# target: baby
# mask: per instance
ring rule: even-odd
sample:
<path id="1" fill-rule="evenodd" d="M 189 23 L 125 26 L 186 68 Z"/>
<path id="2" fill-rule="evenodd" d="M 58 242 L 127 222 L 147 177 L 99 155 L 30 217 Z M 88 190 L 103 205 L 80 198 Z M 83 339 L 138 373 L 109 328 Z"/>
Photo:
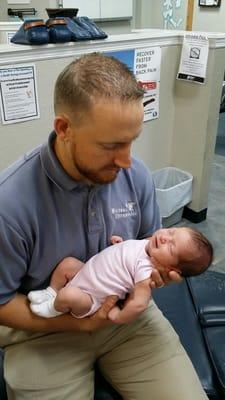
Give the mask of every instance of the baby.
<path id="1" fill-rule="evenodd" d="M 212 262 L 213 248 L 209 241 L 198 231 L 183 227 L 174 227 L 166 229 L 158 229 L 150 239 L 124 241 L 118 236 L 112 236 L 111 241 L 114 245 L 105 249 L 84 264 L 76 258 L 68 257 L 61 261 L 54 271 L 48 289 L 29 292 L 28 297 L 31 303 L 30 307 L 33 313 L 46 318 L 53 317 L 69 312 L 77 318 L 88 316 L 96 312 L 108 295 L 116 295 L 120 299 L 125 299 L 127 294 L 130 294 L 125 301 L 122 309 L 116 305 L 109 311 L 108 318 L 116 323 L 128 323 L 147 308 L 151 296 L 150 282 L 152 269 L 156 268 L 160 271 L 175 271 L 186 277 L 200 274 L 206 270 Z"/>

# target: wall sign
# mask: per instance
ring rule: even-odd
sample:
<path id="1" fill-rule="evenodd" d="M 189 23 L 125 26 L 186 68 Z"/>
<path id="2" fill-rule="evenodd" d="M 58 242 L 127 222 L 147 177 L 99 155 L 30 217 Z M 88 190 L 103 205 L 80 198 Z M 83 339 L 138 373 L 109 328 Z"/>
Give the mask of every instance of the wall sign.
<path id="1" fill-rule="evenodd" d="M 203 84 L 205 83 L 206 73 L 208 58 L 209 44 L 207 36 L 203 33 L 199 33 L 191 33 L 184 36 L 181 56 L 179 70 L 177 75 L 177 79 L 185 80 L 191 82 Z"/>
<path id="2" fill-rule="evenodd" d="M 0 68 L 0 107 L 2 119 L 2 124 L 10 124 L 40 118 L 37 91 L 35 64 L 24 64 L 22 65 L 9 65 Z"/>
<path id="3" fill-rule="evenodd" d="M 199 0 L 199 6 L 206 7 L 220 7 L 221 4 L 221 0 Z"/>
<path id="4" fill-rule="evenodd" d="M 106 54 L 114 57 L 118 59 L 127 65 L 135 75 L 139 83 L 145 91 L 143 102 L 144 110 L 144 122 L 155 119 L 159 118 L 159 96 L 160 80 L 161 58 L 161 48 L 158 46 L 154 47 L 149 47 L 131 50 L 127 50 L 107 52 Z"/>

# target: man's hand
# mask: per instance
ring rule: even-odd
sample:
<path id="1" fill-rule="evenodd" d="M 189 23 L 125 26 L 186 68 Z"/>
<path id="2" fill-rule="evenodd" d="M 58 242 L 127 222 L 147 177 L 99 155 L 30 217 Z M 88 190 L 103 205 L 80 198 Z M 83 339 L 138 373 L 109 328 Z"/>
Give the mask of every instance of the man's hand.
<path id="1" fill-rule="evenodd" d="M 113 321 L 114 323 L 119 324 L 123 324 L 132 322 L 136 319 L 147 309 L 150 299 L 150 278 L 149 278 L 135 284 L 133 290 L 127 297 L 122 308 L 117 307 L 113 307 L 109 313 L 109 319 Z"/>
<path id="2" fill-rule="evenodd" d="M 83 329 L 84 331 L 93 332 L 99 329 L 105 328 L 106 327 L 113 324 L 112 323 L 108 318 L 108 314 L 110 310 L 114 307 L 118 299 L 118 296 L 112 295 L 113 296 L 108 296 L 105 301 L 97 312 L 89 317 L 84 318 L 83 320 L 84 324 Z"/>
<path id="3" fill-rule="evenodd" d="M 171 283 L 179 283 L 183 280 L 182 279 L 181 275 L 177 272 L 173 270 L 167 270 L 164 268 L 160 268 L 160 265 L 157 265 L 157 261 L 153 258 L 153 265 L 157 268 L 153 268 L 151 276 L 150 285 L 151 288 L 159 288 Z"/>

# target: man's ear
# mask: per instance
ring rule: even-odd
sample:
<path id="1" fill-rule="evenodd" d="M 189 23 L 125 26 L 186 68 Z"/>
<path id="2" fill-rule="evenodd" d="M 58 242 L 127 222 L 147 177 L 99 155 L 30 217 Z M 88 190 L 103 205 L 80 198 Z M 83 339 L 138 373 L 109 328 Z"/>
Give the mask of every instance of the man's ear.
<path id="1" fill-rule="evenodd" d="M 64 142 L 68 140 L 70 133 L 71 123 L 68 115 L 63 113 L 56 116 L 54 120 L 54 129 L 56 133 L 59 140 L 64 141 Z"/>

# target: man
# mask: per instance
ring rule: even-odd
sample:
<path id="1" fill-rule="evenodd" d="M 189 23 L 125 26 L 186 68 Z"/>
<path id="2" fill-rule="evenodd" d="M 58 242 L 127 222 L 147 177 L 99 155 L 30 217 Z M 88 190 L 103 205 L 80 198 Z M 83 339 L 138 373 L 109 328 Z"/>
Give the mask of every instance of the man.
<path id="1" fill-rule="evenodd" d="M 5 346 L 5 374 L 9 399 L 24 400 L 33 399 L 40 400 L 93 400 L 93 364 L 97 359 L 99 367 L 106 378 L 126 400 L 163 400 L 202 400 L 206 398 L 196 375 L 173 330 L 152 302 L 147 310 L 129 325 L 116 326 L 107 320 L 107 315 L 115 302 L 114 297 L 109 297 L 98 312 L 89 318 L 77 319 L 68 314 L 50 319 L 41 318 L 31 313 L 26 295 L 31 290 L 40 289 L 48 285 L 53 268 L 65 257 L 74 256 L 84 262 L 109 244 L 110 237 L 114 234 L 121 235 L 124 239 L 149 237 L 160 225 L 160 218 L 152 179 L 144 165 L 130 156 L 131 144 L 141 134 L 143 115 L 143 92 L 127 67 L 115 59 L 98 54 L 89 54 L 70 64 L 58 77 L 55 89 L 55 111 L 54 132 L 50 135 L 48 143 L 34 150 L 1 174 L 0 193 L 0 270 L 1 276 L 0 305 L 0 345 Z M 167 281 L 179 281 L 177 274 L 172 271 L 169 276 L 154 275 L 156 287 Z"/>

